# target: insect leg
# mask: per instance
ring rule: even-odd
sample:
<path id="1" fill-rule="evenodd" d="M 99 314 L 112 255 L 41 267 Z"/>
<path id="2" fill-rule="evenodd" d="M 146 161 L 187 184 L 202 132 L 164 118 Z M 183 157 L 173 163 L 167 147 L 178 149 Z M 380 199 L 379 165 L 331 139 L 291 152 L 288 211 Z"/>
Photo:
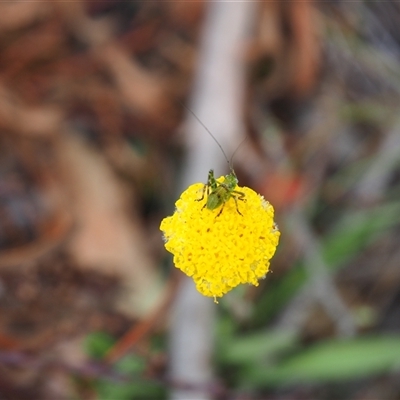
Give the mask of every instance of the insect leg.
<path id="1" fill-rule="evenodd" d="M 209 195 L 210 191 L 215 190 L 217 186 L 217 183 L 214 177 L 214 173 L 213 170 L 210 170 L 208 174 L 208 176 L 207 183 L 204 185 L 201 198 L 196 200 L 198 201 L 202 201 L 204 198 L 206 190 L 207 190 L 207 196 Z"/>
<path id="2" fill-rule="evenodd" d="M 214 171 L 211 169 L 208 174 L 207 184 L 211 189 L 211 191 L 215 191 L 217 188 L 217 182 L 214 176 Z"/>
<path id="3" fill-rule="evenodd" d="M 203 187 L 202 194 L 201 198 L 195 200 L 198 201 L 202 201 L 204 198 L 206 190 L 207 189 L 209 188 L 208 184 L 205 184 Z"/>
<path id="4" fill-rule="evenodd" d="M 225 202 L 223 202 L 221 208 L 219 212 L 216 216 L 215 218 L 216 218 L 221 215 L 221 214 L 223 210 L 225 205 Z"/>
<path id="5" fill-rule="evenodd" d="M 236 190 L 232 191 L 232 194 L 238 195 L 236 196 L 235 196 L 238 200 L 245 201 L 246 203 L 245 193 L 238 191 L 234 191 Z"/>
<path id="6" fill-rule="evenodd" d="M 239 200 L 246 202 L 245 193 L 238 191 L 232 191 L 231 197 L 232 196 L 235 202 L 237 212 L 242 216 L 244 215 L 239 211 L 238 203 L 238 199 Z"/>
<path id="7" fill-rule="evenodd" d="M 233 195 L 234 196 L 232 196 L 235 202 L 237 212 L 242 216 L 244 215 L 239 211 L 238 204 L 238 199 L 243 200 L 245 200 L 240 198 L 241 197 L 237 197 Z"/>

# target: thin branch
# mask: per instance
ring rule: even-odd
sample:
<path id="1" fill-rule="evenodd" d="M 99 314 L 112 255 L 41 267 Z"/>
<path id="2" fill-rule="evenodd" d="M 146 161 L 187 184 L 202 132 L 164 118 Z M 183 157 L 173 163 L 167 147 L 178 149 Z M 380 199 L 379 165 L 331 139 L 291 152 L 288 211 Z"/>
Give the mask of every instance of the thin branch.
<path id="1" fill-rule="evenodd" d="M 208 4 L 208 13 L 203 33 L 199 63 L 192 101 L 190 107 L 196 115 L 213 134 L 227 154 L 230 155 L 240 141 L 240 134 L 244 131 L 242 117 L 245 75 L 243 61 L 239 57 L 241 53 L 240 45 L 245 43 L 245 38 L 256 8 L 256 3 L 246 2 L 228 3 L 214 2 Z M 187 278 L 183 281 L 176 299 L 170 337 L 171 355 L 171 377 L 173 381 L 184 382 L 199 388 L 198 392 L 175 388 L 171 395 L 172 400 L 209 399 L 211 393 L 202 389 L 213 381 L 212 372 L 213 337 L 215 314 L 215 306 L 212 299 L 201 296 L 196 290 L 191 279 Z M 187 122 L 188 143 L 187 164 L 180 189 L 185 189 L 188 185 L 206 180 L 208 169 L 213 168 L 218 174 L 227 168 L 226 161 L 221 151 L 201 124 L 191 114 Z"/>

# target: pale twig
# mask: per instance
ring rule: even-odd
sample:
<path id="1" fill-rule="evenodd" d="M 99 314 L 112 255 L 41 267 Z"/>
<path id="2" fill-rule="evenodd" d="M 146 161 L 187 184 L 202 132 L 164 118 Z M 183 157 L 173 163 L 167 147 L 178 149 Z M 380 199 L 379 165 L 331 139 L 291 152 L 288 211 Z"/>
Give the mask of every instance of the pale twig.
<path id="1" fill-rule="evenodd" d="M 355 201 L 372 204 L 381 199 L 390 179 L 391 174 L 400 163 L 400 140 L 399 129 L 400 131 L 399 120 L 386 135 L 376 152 L 372 163 L 366 170 L 363 176 L 356 185 L 354 189 Z"/>
<path id="2" fill-rule="evenodd" d="M 308 274 L 308 283 L 298 295 L 293 298 L 291 304 L 287 308 L 281 317 L 277 325 L 278 328 L 296 330 L 300 329 L 305 320 L 308 316 L 310 311 L 310 305 L 315 301 L 320 303 L 333 321 L 340 336 L 354 336 L 356 333 L 356 325 L 354 319 L 347 306 L 343 301 L 336 287 L 333 279 L 322 256 L 321 249 L 319 243 L 301 210 L 296 208 L 290 211 L 286 217 L 287 231 L 291 233 L 298 246 L 302 251 L 304 259 L 304 265 Z"/>
<path id="3" fill-rule="evenodd" d="M 240 45 L 245 42 L 245 36 L 254 14 L 256 3 L 247 2 L 229 3 L 214 2 L 208 4 L 208 14 L 203 30 L 202 44 L 193 96 L 190 107 L 214 135 L 229 156 L 240 141 L 239 135 L 242 130 L 242 109 L 245 74 L 243 60 L 238 59 L 241 53 Z M 212 382 L 212 363 L 214 321 L 215 306 L 212 299 L 201 296 L 196 290 L 191 280 L 188 278 L 183 281 L 175 303 L 170 339 L 170 373 L 173 381 L 182 382 L 201 388 Z M 206 181 L 208 169 L 215 168 L 217 175 L 229 168 L 221 151 L 211 137 L 193 116 L 189 115 L 187 126 L 188 144 L 187 163 L 185 167 L 180 189 L 185 189 L 188 185 L 198 182 Z M 210 398 L 210 392 L 201 389 L 195 390 L 175 389 L 171 395 L 172 400 L 205 399 Z"/>
<path id="4" fill-rule="evenodd" d="M 355 334 L 356 330 L 355 323 L 347 307 L 342 300 L 329 273 L 321 254 L 321 250 L 317 239 L 314 235 L 304 216 L 298 208 L 290 212 L 286 217 L 287 224 L 291 226 L 289 230 L 303 251 L 305 266 L 311 279 L 309 283 L 295 296 L 281 317 L 278 323 L 278 328 L 298 329 L 308 316 L 310 304 L 317 300 L 324 308 L 335 323 L 340 334 L 346 336 Z M 398 132 L 398 124 L 395 125 L 382 142 L 375 156 L 373 162 L 365 172 L 355 187 L 353 194 L 355 201 L 372 203 L 378 201 L 386 188 L 390 174 L 399 162 L 399 156 L 400 144 Z"/>

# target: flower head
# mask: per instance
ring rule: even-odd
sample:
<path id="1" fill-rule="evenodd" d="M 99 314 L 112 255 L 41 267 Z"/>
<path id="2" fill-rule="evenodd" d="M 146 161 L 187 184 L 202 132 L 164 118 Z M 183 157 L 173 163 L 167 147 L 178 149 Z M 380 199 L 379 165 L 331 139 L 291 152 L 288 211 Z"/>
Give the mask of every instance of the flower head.
<path id="1" fill-rule="evenodd" d="M 160 228 L 164 233 L 166 249 L 174 255 L 174 265 L 187 275 L 193 278 L 197 289 L 203 295 L 216 298 L 222 296 L 235 287 L 243 283 L 249 283 L 258 286 L 258 280 L 264 278 L 269 269 L 269 261 L 274 254 L 279 240 L 280 233 L 273 219 L 274 215 L 274 209 L 263 197 L 247 187 L 236 187 L 234 191 L 240 191 L 244 196 L 237 197 L 233 195 L 218 208 L 211 210 L 206 206 L 208 196 L 204 194 L 204 184 L 196 183 L 184 191 L 176 203 L 176 209 L 173 215 L 162 220 Z M 224 176 L 216 180 L 219 184 L 225 180 Z"/>

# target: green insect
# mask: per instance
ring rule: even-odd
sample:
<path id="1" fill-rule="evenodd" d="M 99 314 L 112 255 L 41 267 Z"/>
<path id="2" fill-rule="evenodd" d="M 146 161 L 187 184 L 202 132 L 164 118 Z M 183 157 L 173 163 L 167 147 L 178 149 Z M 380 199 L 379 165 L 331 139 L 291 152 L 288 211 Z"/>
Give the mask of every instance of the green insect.
<path id="1" fill-rule="evenodd" d="M 203 200 L 205 192 L 207 192 L 207 201 L 203 208 L 207 207 L 210 210 L 214 210 L 221 206 L 220 210 L 216 217 L 218 217 L 222 212 L 226 203 L 230 198 L 234 199 L 236 205 L 236 209 L 239 214 L 243 216 L 239 209 L 238 204 L 238 200 L 246 201 L 244 192 L 236 191 L 235 189 L 238 183 L 238 180 L 235 173 L 233 169 L 231 169 L 231 173 L 225 176 L 223 181 L 219 182 L 215 179 L 213 170 L 209 170 L 207 182 L 204 186 L 202 197 L 198 201 Z"/>
<path id="2" fill-rule="evenodd" d="M 237 212 L 243 216 L 243 214 L 239 211 L 238 200 L 246 202 L 245 193 L 235 190 L 238 183 L 237 177 L 222 147 L 215 137 L 211 132 L 190 108 L 184 105 L 183 105 L 196 119 L 201 124 L 214 140 L 221 150 L 230 168 L 230 173 L 224 176 L 224 180 L 221 182 L 217 181 L 214 176 L 214 171 L 211 169 L 208 174 L 207 183 L 204 185 L 202 197 L 196 201 L 203 201 L 206 192 L 207 194 L 207 203 L 202 207 L 210 210 L 214 210 L 221 206 L 221 208 L 216 217 L 218 217 L 222 212 L 226 203 L 232 198 L 234 199 Z M 240 146 L 238 147 L 232 156 L 232 158 Z"/>

